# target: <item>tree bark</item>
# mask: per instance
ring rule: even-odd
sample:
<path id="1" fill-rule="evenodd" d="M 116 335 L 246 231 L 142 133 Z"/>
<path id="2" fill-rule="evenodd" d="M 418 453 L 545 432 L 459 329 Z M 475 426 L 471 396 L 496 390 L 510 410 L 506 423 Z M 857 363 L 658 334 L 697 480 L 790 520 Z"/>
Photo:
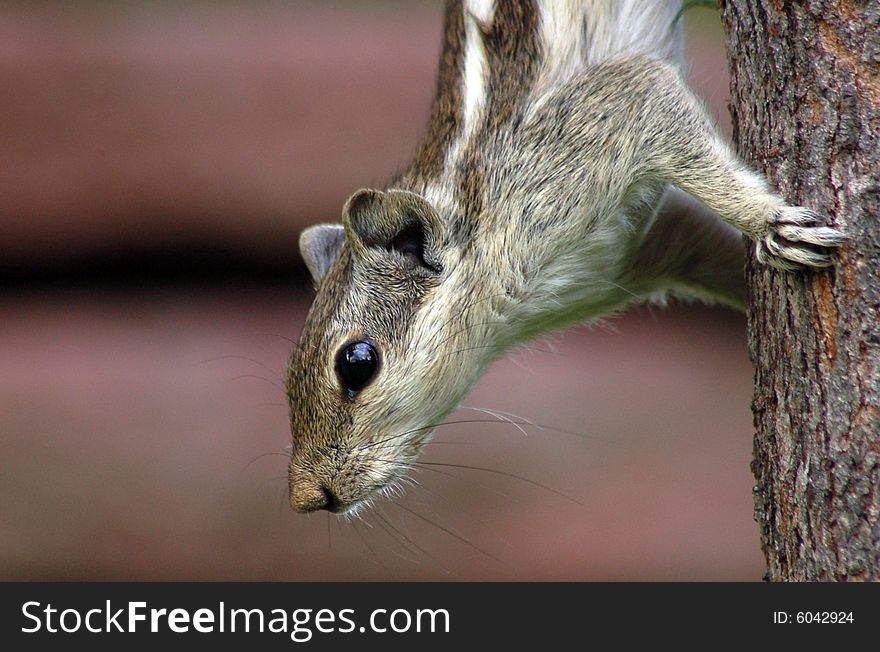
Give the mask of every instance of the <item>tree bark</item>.
<path id="1" fill-rule="evenodd" d="M 829 271 L 790 274 L 759 266 L 751 254 L 746 266 L 750 355 L 755 366 L 754 425 L 755 516 L 759 525 L 769 580 L 880 580 L 880 255 L 880 0 L 720 0 L 731 75 L 731 107 L 735 138 L 742 156 L 764 172 L 789 203 L 813 208 L 847 233 L 851 241 L 839 250 Z"/>

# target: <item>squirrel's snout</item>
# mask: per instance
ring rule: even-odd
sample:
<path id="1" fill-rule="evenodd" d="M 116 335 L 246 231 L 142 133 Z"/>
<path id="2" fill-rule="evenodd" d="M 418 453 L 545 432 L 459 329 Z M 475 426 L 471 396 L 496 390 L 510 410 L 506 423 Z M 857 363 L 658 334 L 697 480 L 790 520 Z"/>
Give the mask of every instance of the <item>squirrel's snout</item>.
<path id="1" fill-rule="evenodd" d="M 300 479 L 291 482 L 289 496 L 290 505 L 295 512 L 306 513 L 321 510 L 325 510 L 335 513 L 343 511 L 344 507 L 337 495 L 329 488 L 314 480 L 310 482 L 306 479 Z"/>
<path id="2" fill-rule="evenodd" d="M 325 453 L 323 457 L 317 455 L 302 457 L 293 455 L 288 469 L 290 506 L 295 512 L 308 513 L 323 510 L 340 515 L 353 512 L 361 505 L 369 503 L 370 497 L 396 480 L 395 468 L 384 459 L 378 461 L 372 457 L 373 452 L 371 444 L 359 449 L 344 449 L 340 455 L 340 447 L 334 448 L 333 453 Z"/>

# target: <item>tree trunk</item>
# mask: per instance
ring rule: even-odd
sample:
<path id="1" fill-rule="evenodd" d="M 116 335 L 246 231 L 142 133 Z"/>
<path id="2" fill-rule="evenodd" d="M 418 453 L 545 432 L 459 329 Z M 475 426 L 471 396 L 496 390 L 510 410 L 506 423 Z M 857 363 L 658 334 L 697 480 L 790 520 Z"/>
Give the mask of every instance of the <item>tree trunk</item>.
<path id="1" fill-rule="evenodd" d="M 835 256 L 833 269 L 822 273 L 787 274 L 759 266 L 751 255 L 747 263 L 749 344 L 756 371 L 753 409 L 756 432 L 754 441 L 755 511 L 768 568 L 765 580 L 880 580 L 880 4 L 879 0 L 720 0 L 731 75 L 731 111 L 740 154 L 767 175 L 790 204 L 809 206 L 846 231 L 851 240 Z"/>

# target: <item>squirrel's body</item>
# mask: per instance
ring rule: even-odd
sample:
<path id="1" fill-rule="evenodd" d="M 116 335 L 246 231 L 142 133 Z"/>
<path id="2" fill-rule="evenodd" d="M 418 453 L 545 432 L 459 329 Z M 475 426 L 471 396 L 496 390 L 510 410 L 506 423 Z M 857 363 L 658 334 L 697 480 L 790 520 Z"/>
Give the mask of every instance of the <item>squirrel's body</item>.
<path id="1" fill-rule="evenodd" d="M 645 60 L 672 67 L 679 63 L 682 47 L 680 29 L 672 27 L 680 2 L 648 0 L 592 1 L 565 0 L 548 2 L 450 2 L 447 7 L 445 49 L 429 130 L 410 170 L 389 187 L 409 190 L 425 198 L 441 215 L 448 216 L 449 236 L 465 245 L 475 240 L 492 245 L 471 260 L 472 269 L 462 268 L 462 292 L 470 294 L 469 277 L 482 266 L 498 274 L 498 290 L 510 294 L 516 325 L 511 337 L 519 341 L 547 329 L 606 313 L 633 298 L 626 267 L 632 263 L 640 240 L 631 233 L 648 227 L 664 183 L 654 179 L 633 183 L 632 174 L 621 174 L 619 166 L 633 167 L 626 161 L 609 159 L 602 153 L 612 148 L 630 159 L 639 150 L 628 143 L 631 115 L 605 109 L 616 105 L 632 112 L 646 107 L 626 107 L 614 95 L 627 95 L 633 80 L 651 84 Z"/>
<path id="2" fill-rule="evenodd" d="M 681 34 L 673 24 L 681 2 L 650 0 L 470 0 L 448 3 L 437 94 L 426 135 L 411 168 L 382 191 L 366 190 L 354 194 L 343 209 L 343 225 L 319 225 L 304 232 L 300 246 L 319 291 L 290 365 L 288 381 L 294 447 L 290 467 L 291 505 L 300 512 L 322 508 L 345 512 L 403 476 L 438 422 L 451 411 L 489 364 L 509 348 L 549 330 L 612 312 L 637 299 L 655 298 L 673 290 L 736 304 L 742 302 L 742 238 L 735 228 L 757 242 L 759 258 L 783 268 L 827 265 L 828 249 L 841 241 L 840 232 L 820 225 L 810 210 L 787 206 L 760 177 L 740 163 L 719 136 L 680 74 Z"/>

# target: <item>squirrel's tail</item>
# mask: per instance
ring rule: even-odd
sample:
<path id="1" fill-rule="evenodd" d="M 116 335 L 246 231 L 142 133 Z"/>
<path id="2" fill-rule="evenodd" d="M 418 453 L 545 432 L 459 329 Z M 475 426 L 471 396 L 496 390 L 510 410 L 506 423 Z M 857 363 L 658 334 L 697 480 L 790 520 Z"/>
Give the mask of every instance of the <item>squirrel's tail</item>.
<path id="1" fill-rule="evenodd" d="M 681 28 L 676 19 L 682 5 L 681 0 L 447 0 L 443 49 L 440 59 L 438 88 L 426 134 L 407 180 L 399 180 L 400 185 L 418 189 L 424 185 L 424 180 L 453 173 L 470 146 L 498 130 L 499 125 L 527 114 L 573 77 L 608 59 L 633 55 L 651 55 L 680 66 L 683 60 Z"/>
<path id="2" fill-rule="evenodd" d="M 587 64 L 594 64 L 617 56 L 635 54 L 651 54 L 680 65 L 683 60 L 683 40 L 679 13 L 682 6 L 681 0 L 546 0 L 541 3 L 546 18 L 559 13 L 559 21 L 571 21 L 573 12 L 580 13 L 578 26 L 582 26 L 586 60 Z"/>
<path id="3" fill-rule="evenodd" d="M 680 22 L 677 18 L 682 5 L 681 0 L 530 0 L 531 10 L 536 12 L 536 33 L 539 37 L 540 69 L 535 85 L 536 89 L 551 88 L 566 81 L 573 75 L 589 67 L 613 58 L 635 55 L 652 55 L 679 66 L 683 64 L 683 42 Z M 468 4 L 482 3 L 504 13 L 511 11 L 511 2 L 483 0 L 466 0 Z"/>

